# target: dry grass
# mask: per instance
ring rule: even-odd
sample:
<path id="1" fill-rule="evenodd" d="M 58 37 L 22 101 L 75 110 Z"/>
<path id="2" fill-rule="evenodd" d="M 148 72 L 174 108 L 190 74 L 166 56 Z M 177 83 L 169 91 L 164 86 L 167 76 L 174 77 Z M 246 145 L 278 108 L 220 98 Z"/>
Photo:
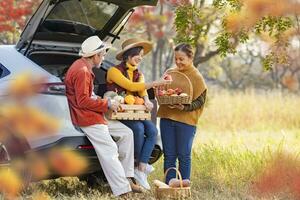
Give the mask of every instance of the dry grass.
<path id="1" fill-rule="evenodd" d="M 245 93 L 239 92 L 233 94 L 227 91 L 220 91 L 212 93 L 209 95 L 207 107 L 200 121 L 200 127 L 206 131 L 221 132 L 238 132 L 242 131 L 251 132 L 263 132 L 270 131 L 291 130 L 299 130 L 300 124 L 300 96 L 289 94 L 284 94 L 280 92 L 265 92 L 258 94 L 253 91 L 250 91 Z"/>
<path id="2" fill-rule="evenodd" d="M 257 94 L 253 92 L 239 93 L 232 94 L 229 92 L 223 91 L 216 93 L 210 93 L 208 105 L 199 124 L 198 130 L 194 144 L 193 153 L 192 177 L 193 189 L 192 188 L 193 199 L 229 199 L 260 199 L 251 192 L 250 186 L 255 177 L 266 164 L 274 152 L 280 152 L 288 150 L 290 153 L 297 154 L 300 149 L 300 96 L 292 95 L 285 95 L 281 93 L 275 92 Z M 115 199 L 111 194 L 108 185 L 104 183 L 100 186 L 92 189 L 87 187 L 85 183 L 79 181 L 75 178 L 68 178 L 51 181 L 45 181 L 34 184 L 30 190 L 23 196 L 27 198 L 31 197 L 33 193 L 39 190 L 48 193 L 52 199 Z M 157 169 L 149 178 L 151 183 L 154 179 L 163 179 L 163 158 L 153 166 Z M 139 194 L 133 195 L 131 199 L 154 199 L 154 191 L 143 194 Z M 268 197 L 260 198 L 263 199 L 293 199 L 287 194 L 275 194 Z"/>

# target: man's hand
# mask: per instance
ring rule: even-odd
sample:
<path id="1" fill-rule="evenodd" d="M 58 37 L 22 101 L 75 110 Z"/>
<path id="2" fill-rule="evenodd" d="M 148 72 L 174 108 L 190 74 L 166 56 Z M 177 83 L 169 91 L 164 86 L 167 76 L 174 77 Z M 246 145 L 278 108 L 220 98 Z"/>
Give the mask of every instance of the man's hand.
<path id="1" fill-rule="evenodd" d="M 184 109 L 184 105 L 180 104 L 175 104 L 173 105 L 169 105 L 168 107 L 172 109 L 184 110 L 182 109 Z"/>
<path id="2" fill-rule="evenodd" d="M 111 104 L 109 108 L 111 110 L 114 112 L 117 112 L 119 107 L 120 107 L 120 103 L 118 101 L 112 100 L 111 99 Z"/>

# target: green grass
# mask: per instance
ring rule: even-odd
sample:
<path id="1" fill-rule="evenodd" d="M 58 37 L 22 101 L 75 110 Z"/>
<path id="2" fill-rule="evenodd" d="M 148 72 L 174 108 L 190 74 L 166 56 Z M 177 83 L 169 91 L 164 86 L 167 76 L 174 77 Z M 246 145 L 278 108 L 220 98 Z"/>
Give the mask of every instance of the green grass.
<path id="1" fill-rule="evenodd" d="M 300 97 L 295 95 L 289 95 L 275 92 L 271 93 L 255 94 L 254 92 L 238 93 L 232 94 L 225 91 L 224 92 L 210 93 L 208 104 L 199 123 L 193 149 L 192 170 L 192 199 L 218 199 L 223 200 L 230 199 L 292 199 L 292 197 L 285 193 L 275 194 L 268 197 L 260 198 L 253 193 L 251 187 L 253 182 L 258 174 L 263 170 L 274 154 L 281 152 L 288 152 L 297 156 L 300 151 Z M 45 181 L 33 184 L 24 196 L 30 197 L 32 193 L 38 190 L 46 192 L 54 199 L 114 199 L 107 184 L 93 189 L 87 187 L 84 182 L 80 182 L 75 178 L 66 178 L 50 181 Z M 149 178 L 150 183 L 155 179 L 163 180 L 163 158 L 153 165 L 156 169 Z M 154 191 L 143 194 L 139 194 L 133 195 L 132 199 L 154 199 Z"/>

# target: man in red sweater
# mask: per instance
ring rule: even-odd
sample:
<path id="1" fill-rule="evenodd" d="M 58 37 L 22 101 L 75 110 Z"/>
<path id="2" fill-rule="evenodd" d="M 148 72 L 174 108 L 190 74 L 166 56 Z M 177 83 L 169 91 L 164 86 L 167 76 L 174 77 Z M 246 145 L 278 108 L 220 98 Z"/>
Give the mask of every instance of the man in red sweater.
<path id="1" fill-rule="evenodd" d="M 93 144 L 102 168 L 114 195 L 117 196 L 133 191 L 140 192 L 140 187 L 134 184 L 131 179 L 134 175 L 134 154 L 133 135 L 132 131 L 120 122 L 114 121 L 108 124 L 103 114 L 109 110 L 116 111 L 120 105 L 115 101 L 107 99 L 102 99 L 94 94 L 93 89 L 93 83 L 95 75 L 92 71 L 93 66 L 99 68 L 105 55 L 106 51 L 111 46 L 99 40 L 101 39 L 97 36 L 91 36 L 82 43 L 80 54 L 82 57 L 74 62 L 68 70 L 65 78 L 66 92 L 69 104 L 72 122 L 76 126 L 80 127 L 91 142 Z M 115 137 L 117 139 L 116 144 L 113 140 L 111 136 Z"/>

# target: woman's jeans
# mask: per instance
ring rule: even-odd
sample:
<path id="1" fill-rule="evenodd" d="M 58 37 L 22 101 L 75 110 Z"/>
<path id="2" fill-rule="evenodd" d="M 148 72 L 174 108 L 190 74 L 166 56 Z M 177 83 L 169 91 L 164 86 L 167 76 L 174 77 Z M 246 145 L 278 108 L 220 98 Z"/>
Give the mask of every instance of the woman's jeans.
<path id="1" fill-rule="evenodd" d="M 156 126 L 149 120 L 141 120 L 137 121 L 133 120 L 121 120 L 121 122 L 131 129 L 133 131 L 134 137 L 134 151 L 135 157 L 138 163 L 140 162 L 144 163 L 148 163 L 149 159 L 154 148 L 154 146 L 156 142 L 157 133 L 158 133 Z"/>
<path id="2" fill-rule="evenodd" d="M 160 121 L 160 128 L 162 140 L 164 156 L 164 171 L 171 167 L 176 167 L 177 158 L 179 162 L 179 170 L 181 174 L 183 179 L 190 179 L 191 165 L 191 153 L 192 145 L 196 130 L 196 126 L 189 125 L 184 123 L 168 119 L 162 118 Z M 167 175 L 166 180 L 167 185 L 169 180 L 176 177 L 176 173 L 174 170 L 170 170 Z"/>

